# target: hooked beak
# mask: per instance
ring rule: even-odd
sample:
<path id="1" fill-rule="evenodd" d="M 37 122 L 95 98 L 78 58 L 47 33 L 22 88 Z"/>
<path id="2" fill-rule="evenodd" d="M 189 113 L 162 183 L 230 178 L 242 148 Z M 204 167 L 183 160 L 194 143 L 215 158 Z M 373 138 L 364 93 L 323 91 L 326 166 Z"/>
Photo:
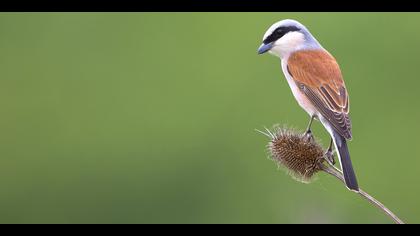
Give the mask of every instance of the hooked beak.
<path id="1" fill-rule="evenodd" d="M 258 50 L 258 54 L 262 54 L 268 51 L 272 48 L 274 43 L 272 41 L 271 43 L 265 44 L 261 44 L 261 45 Z"/>

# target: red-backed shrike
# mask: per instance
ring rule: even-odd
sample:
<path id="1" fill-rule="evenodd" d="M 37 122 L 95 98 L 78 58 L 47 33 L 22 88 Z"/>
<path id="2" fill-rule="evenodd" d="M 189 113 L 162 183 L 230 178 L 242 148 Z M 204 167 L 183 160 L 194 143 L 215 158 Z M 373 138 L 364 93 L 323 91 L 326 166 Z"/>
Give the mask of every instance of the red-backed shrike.
<path id="1" fill-rule="evenodd" d="M 269 52 L 274 55 L 280 57 L 282 69 L 294 96 L 299 104 L 311 117 L 306 133 L 307 135 L 311 136 L 311 125 L 314 118 L 319 120 L 330 134 L 331 138 L 331 142 L 328 150 L 331 154 L 331 147 L 333 142 L 337 151 L 347 187 L 351 190 L 355 191 L 359 190 L 358 185 L 351 161 L 346 141 L 352 139 L 351 128 L 351 122 L 349 116 L 349 97 L 342 76 L 339 66 L 333 56 L 326 50 L 321 45 L 311 34 L 305 26 L 294 20 L 282 20 L 271 26 L 264 35 L 262 44 L 258 50 L 259 54 Z"/>

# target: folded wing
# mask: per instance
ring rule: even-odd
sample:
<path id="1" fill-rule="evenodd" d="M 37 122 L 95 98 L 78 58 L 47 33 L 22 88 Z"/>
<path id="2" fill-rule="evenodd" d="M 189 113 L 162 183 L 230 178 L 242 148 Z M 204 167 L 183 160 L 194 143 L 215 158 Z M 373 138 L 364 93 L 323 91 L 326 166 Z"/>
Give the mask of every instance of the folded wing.
<path id="1" fill-rule="evenodd" d="M 351 139 L 351 122 L 349 116 L 349 99 L 339 66 L 334 58 L 328 52 L 319 50 L 304 50 L 293 53 L 288 60 L 288 71 L 296 83 L 299 88 L 319 111 L 323 117 L 327 119 L 335 130 L 346 139 Z"/>

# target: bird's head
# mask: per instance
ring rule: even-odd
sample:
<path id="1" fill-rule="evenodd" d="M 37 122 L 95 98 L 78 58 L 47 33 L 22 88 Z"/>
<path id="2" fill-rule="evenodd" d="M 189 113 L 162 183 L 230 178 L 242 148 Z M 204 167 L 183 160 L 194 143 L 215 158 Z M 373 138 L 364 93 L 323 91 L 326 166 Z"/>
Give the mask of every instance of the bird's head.
<path id="1" fill-rule="evenodd" d="M 281 58 L 287 57 L 291 53 L 300 49 L 314 47 L 320 47 L 319 43 L 313 37 L 304 25 L 294 20 L 287 19 L 278 22 L 272 25 L 266 32 L 263 37 L 263 42 L 258 50 L 258 54 L 262 54 L 268 52 L 277 56 Z"/>

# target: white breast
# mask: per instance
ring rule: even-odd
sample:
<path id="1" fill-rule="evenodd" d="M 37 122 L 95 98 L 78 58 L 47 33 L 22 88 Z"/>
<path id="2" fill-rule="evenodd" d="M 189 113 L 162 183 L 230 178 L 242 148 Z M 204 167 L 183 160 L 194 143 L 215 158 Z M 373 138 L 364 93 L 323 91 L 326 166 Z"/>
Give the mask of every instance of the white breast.
<path id="1" fill-rule="evenodd" d="M 315 108 L 305 95 L 300 91 L 292 77 L 289 73 L 287 67 L 287 57 L 283 59 L 282 58 L 281 63 L 282 69 L 287 81 L 294 96 L 298 103 L 310 116 L 315 115 L 319 115 L 316 109 Z"/>

